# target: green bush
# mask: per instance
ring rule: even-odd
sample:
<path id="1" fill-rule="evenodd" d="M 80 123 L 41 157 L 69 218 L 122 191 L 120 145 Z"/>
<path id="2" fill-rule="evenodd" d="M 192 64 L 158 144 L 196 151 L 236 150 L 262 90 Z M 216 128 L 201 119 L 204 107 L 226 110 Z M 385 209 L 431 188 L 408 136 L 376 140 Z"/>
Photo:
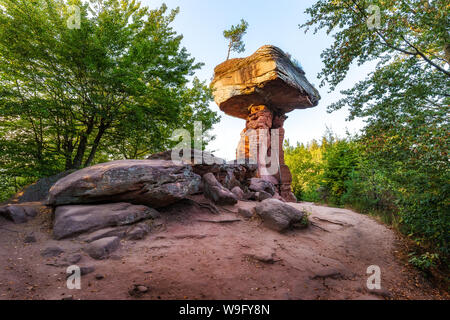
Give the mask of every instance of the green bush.
<path id="1" fill-rule="evenodd" d="M 428 271 L 432 268 L 436 267 L 439 260 L 439 255 L 434 253 L 434 254 L 428 252 L 424 254 L 418 256 L 415 252 L 410 254 L 410 258 L 409 262 L 414 266 L 419 269 L 423 271 Z"/>
<path id="2" fill-rule="evenodd" d="M 423 154 L 416 150 L 411 152 L 407 146 L 402 149 L 402 141 L 395 137 L 390 139 L 363 136 L 344 139 L 339 139 L 328 133 L 319 145 L 315 140 L 307 146 L 298 144 L 295 148 L 286 143 L 286 163 L 290 167 L 293 177 L 293 190 L 299 200 L 311 202 L 324 202 L 330 205 L 341 206 L 349 206 L 362 213 L 376 215 L 385 223 L 393 226 L 415 241 L 423 250 L 431 252 L 429 256 L 420 256 L 412 260 L 414 265 L 426 265 L 425 259 L 437 255 L 441 259 L 433 259 L 437 263 L 444 263 L 448 262 L 450 233 L 449 183 L 450 177 L 448 167 L 441 156 L 446 154 L 439 150 L 425 149 Z"/>

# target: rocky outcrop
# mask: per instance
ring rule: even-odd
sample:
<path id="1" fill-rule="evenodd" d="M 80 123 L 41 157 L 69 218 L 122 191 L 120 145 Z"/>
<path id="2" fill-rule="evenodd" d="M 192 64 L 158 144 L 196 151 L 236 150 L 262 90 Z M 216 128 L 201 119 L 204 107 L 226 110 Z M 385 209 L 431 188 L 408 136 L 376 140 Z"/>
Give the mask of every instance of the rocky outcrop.
<path id="1" fill-rule="evenodd" d="M 273 46 L 263 46 L 248 58 L 228 60 L 215 68 L 215 76 L 211 86 L 214 91 L 215 100 L 221 110 L 229 115 L 246 120 L 246 127 L 241 134 L 241 138 L 237 150 L 237 159 L 247 159 L 258 164 L 258 176 L 275 184 L 278 192 L 284 200 L 295 202 L 296 199 L 291 190 L 292 175 L 284 162 L 283 144 L 285 132 L 283 126 L 287 118 L 285 114 L 297 109 L 303 109 L 317 106 L 320 99 L 319 93 L 308 81 L 303 70 L 295 64 L 291 60 L 282 50 Z"/>
<path id="2" fill-rule="evenodd" d="M 154 209 L 139 205 L 134 205 L 127 203 L 112 203 L 114 204 L 91 205 L 79 205 L 61 206 L 56 208 L 54 221 L 53 234 L 55 239 L 61 239 L 75 236 L 80 234 L 110 227 L 129 225 L 143 220 L 157 217 L 160 214 Z M 102 236 L 111 236 L 112 234 L 117 235 L 117 233 L 107 233 Z M 120 233 L 120 230 L 115 231 Z"/>
<path id="3" fill-rule="evenodd" d="M 114 202 L 127 202 L 145 205 L 155 208 L 167 206 L 183 199 L 187 196 L 199 192 L 201 178 L 193 172 L 190 165 L 177 162 L 157 160 L 125 160 L 111 162 L 97 165 L 77 171 L 58 181 L 50 190 L 48 204 L 52 206 Z"/>
<path id="4" fill-rule="evenodd" d="M 231 190 L 235 187 L 243 188 L 247 185 L 249 180 L 257 175 L 257 165 L 244 162 L 240 163 L 233 161 L 228 163 L 224 160 L 213 155 L 213 154 L 203 151 L 192 149 L 191 152 L 191 159 L 187 158 L 185 162 L 191 165 L 194 173 L 202 177 L 208 173 L 212 173 L 221 184 L 226 188 Z M 152 155 L 147 159 L 154 160 L 159 160 L 172 161 L 172 150 L 166 151 Z M 181 157 L 184 154 L 180 153 Z"/>
<path id="5" fill-rule="evenodd" d="M 14 223 L 19 224 L 25 223 L 34 218 L 38 213 L 39 208 L 40 204 L 17 204 L 12 205 L 7 205 L 0 208 L 0 216 L 2 216 L 9 220 L 13 221 Z"/>
<path id="6" fill-rule="evenodd" d="M 298 223 L 301 223 L 306 213 L 296 209 L 291 206 L 276 199 L 269 199 L 263 201 L 255 207 L 255 211 L 262 219 L 265 226 L 270 229 L 281 232 L 285 231 L 293 226 Z"/>
<path id="7" fill-rule="evenodd" d="M 220 184 L 212 173 L 208 173 L 203 176 L 203 190 L 205 197 L 211 200 L 215 203 L 219 205 L 235 205 L 238 201 L 237 196 L 229 190 Z"/>

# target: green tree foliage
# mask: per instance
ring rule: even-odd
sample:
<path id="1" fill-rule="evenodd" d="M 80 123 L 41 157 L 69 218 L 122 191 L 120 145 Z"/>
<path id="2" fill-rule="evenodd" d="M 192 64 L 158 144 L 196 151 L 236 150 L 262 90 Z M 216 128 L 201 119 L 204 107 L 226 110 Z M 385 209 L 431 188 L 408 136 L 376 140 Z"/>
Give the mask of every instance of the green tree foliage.
<path id="1" fill-rule="evenodd" d="M 329 202 L 334 203 L 339 205 L 343 204 L 342 196 L 347 192 L 347 181 L 350 180 L 351 173 L 357 168 L 358 162 L 358 146 L 353 141 L 341 140 L 331 141 L 331 143 L 324 148 L 323 158 L 324 164 L 324 169 L 322 186 L 326 192 L 327 197 L 326 198 Z"/>
<path id="2" fill-rule="evenodd" d="M 289 141 L 285 142 L 285 161 L 292 173 L 293 178 L 292 187 L 297 198 L 306 201 L 318 202 L 321 201 L 319 190 L 322 184 L 322 178 L 324 169 L 323 160 L 323 154 L 326 143 L 319 145 L 317 141 L 313 140 L 310 144 L 306 145 L 297 143 L 297 147 L 290 146 Z"/>
<path id="3" fill-rule="evenodd" d="M 356 62 L 360 65 L 368 61 L 382 58 L 381 64 L 385 65 L 396 59 L 407 61 L 411 59 L 423 67 L 427 66 L 437 74 L 449 77 L 450 73 L 444 66 L 449 62 L 448 58 L 449 54 L 448 49 L 450 42 L 449 28 L 448 1 L 444 0 L 429 1 L 425 0 L 320 0 L 306 11 L 312 19 L 300 26 L 308 31 L 313 25 L 315 32 L 323 29 L 335 39 L 334 44 L 323 52 L 322 59 L 325 65 L 320 75 L 323 79 L 322 84 L 329 83 L 333 90 L 345 77 L 352 63 Z M 376 16 L 379 11 L 380 17 L 379 25 L 377 25 Z"/>
<path id="4" fill-rule="evenodd" d="M 295 147 L 290 146 L 288 141 L 285 146 L 285 160 L 291 171 L 293 176 L 293 181 L 292 185 L 295 193 L 298 198 L 304 201 L 325 202 L 336 205 L 341 205 L 345 203 L 344 198 L 347 194 L 348 188 L 348 184 L 356 170 L 358 170 L 361 158 L 360 153 L 360 147 L 356 141 L 350 138 L 344 139 L 340 139 L 333 135 L 329 130 L 322 140 L 320 144 L 314 140 L 309 145 L 299 144 Z"/>
<path id="5" fill-rule="evenodd" d="M 290 167 L 293 177 L 292 187 L 297 198 L 303 201 L 321 202 L 337 206 L 350 206 L 360 212 L 373 214 L 380 217 L 383 221 L 414 237 L 418 245 L 427 250 L 434 248 L 439 250 L 438 256 L 445 260 L 449 224 L 445 201 L 446 189 L 446 184 L 437 189 L 431 190 L 429 184 L 436 181 L 426 182 L 429 176 L 416 171 L 406 169 L 401 162 L 394 166 L 387 167 L 383 161 L 379 161 L 379 155 L 373 153 L 371 148 L 367 148 L 368 142 L 364 136 L 352 137 L 340 139 L 327 132 L 320 145 L 315 141 L 307 145 L 298 144 L 295 148 L 286 143 L 285 148 L 285 162 Z M 435 257 L 434 253 L 424 253 L 424 257 L 431 256 Z M 421 187 L 420 192 L 413 187 Z M 410 230 L 417 230 L 413 234 Z"/>
<path id="6" fill-rule="evenodd" d="M 223 33 L 224 37 L 229 40 L 227 59 L 228 60 L 232 51 L 240 53 L 245 51 L 245 45 L 243 41 L 242 40 L 243 36 L 247 33 L 248 25 L 248 23 L 243 19 L 242 18 L 240 24 L 236 25 L 233 25 L 229 30 L 225 30 Z"/>
<path id="7" fill-rule="evenodd" d="M 321 57 L 325 66 L 319 75 L 322 79 L 322 85 L 329 84 L 332 91 L 345 78 L 352 63 L 360 65 L 373 60 L 378 62 L 377 68 L 365 80 L 358 83 L 352 88 L 342 92 L 344 98 L 328 107 L 330 112 L 346 107 L 350 108 L 350 119 L 365 118 L 366 126 L 359 140 L 364 156 L 357 171 L 353 173 L 347 185 L 353 195 L 347 193 L 347 201 L 357 198 L 360 203 L 372 204 L 383 210 L 395 210 L 402 230 L 424 246 L 431 245 L 443 256 L 448 256 L 450 235 L 449 180 L 449 115 L 450 94 L 449 50 L 450 44 L 448 1 L 444 0 L 429 1 L 423 0 L 321 0 L 305 11 L 312 17 L 302 26 L 308 31 L 312 26 L 316 32 L 323 29 L 334 37 L 334 44 L 324 51 Z"/>
<path id="8" fill-rule="evenodd" d="M 139 158 L 172 145 L 169 138 L 175 128 L 192 128 L 192 121 L 203 121 L 204 131 L 209 130 L 218 120 L 217 115 L 208 109 L 211 98 L 211 92 L 207 85 L 192 77 L 203 64 L 196 62 L 181 45 L 182 37 L 172 29 L 171 25 L 179 10 L 169 11 L 165 5 L 153 11 L 134 0 L 83 1 L 79 0 L 0 0 L 0 162 L 1 174 L 11 177 L 39 177 L 74 168 L 80 168 L 101 161 L 128 158 Z M 80 25 L 76 27 L 77 15 L 75 8 L 79 8 Z"/>

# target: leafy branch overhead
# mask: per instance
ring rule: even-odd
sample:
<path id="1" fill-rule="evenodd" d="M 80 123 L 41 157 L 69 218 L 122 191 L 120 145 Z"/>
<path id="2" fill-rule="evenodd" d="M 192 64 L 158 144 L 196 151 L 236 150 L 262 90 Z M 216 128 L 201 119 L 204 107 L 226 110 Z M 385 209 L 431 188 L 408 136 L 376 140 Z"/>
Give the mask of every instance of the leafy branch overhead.
<path id="1" fill-rule="evenodd" d="M 248 26 L 249 26 L 247 22 L 243 19 L 242 18 L 240 24 L 236 25 L 233 25 L 229 30 L 225 30 L 223 33 L 224 37 L 229 40 L 227 59 L 228 60 L 232 51 L 239 53 L 244 52 L 245 50 L 245 45 L 243 41 L 242 40 L 243 36 L 247 33 Z"/>
<path id="2" fill-rule="evenodd" d="M 335 39 L 334 44 L 322 53 L 322 59 L 325 65 L 320 75 L 323 80 L 322 85 L 327 81 L 333 89 L 343 80 L 352 63 L 356 62 L 360 65 L 368 61 L 382 58 L 388 61 L 392 58 L 409 59 L 415 59 L 424 67 L 429 66 L 433 70 L 449 78 L 450 74 L 446 66 L 450 61 L 450 19 L 447 0 L 426 1 L 420 0 L 408 1 L 388 0 L 334 0 L 319 0 L 305 12 L 311 16 L 310 20 L 300 26 L 307 31 L 314 26 L 314 34 L 323 29 Z M 370 23 L 374 14 L 379 14 L 379 25 L 373 27 Z M 370 8 L 377 8 L 377 12 L 371 11 Z"/>

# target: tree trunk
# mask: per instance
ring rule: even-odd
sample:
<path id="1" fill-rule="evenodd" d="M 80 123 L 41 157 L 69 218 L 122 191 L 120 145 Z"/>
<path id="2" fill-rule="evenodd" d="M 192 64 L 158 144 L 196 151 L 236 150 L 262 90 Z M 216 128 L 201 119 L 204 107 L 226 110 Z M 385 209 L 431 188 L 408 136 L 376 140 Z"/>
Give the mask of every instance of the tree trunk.
<path id="1" fill-rule="evenodd" d="M 101 125 L 95 139 L 89 155 L 84 165 L 84 167 L 86 167 L 90 166 L 94 158 L 99 145 L 102 137 L 104 134 L 107 128 L 107 126 Z"/>
<path id="2" fill-rule="evenodd" d="M 82 165 L 83 159 L 87 148 L 88 140 L 88 139 L 94 128 L 94 119 L 91 119 L 88 123 L 88 128 L 87 126 L 86 132 L 81 134 L 80 141 L 77 149 L 77 153 L 74 159 L 73 164 L 73 168 L 76 169 L 80 169 Z"/>
<path id="3" fill-rule="evenodd" d="M 78 146 L 76 155 L 73 161 L 73 169 L 80 169 L 81 167 L 83 158 L 87 147 L 88 136 L 87 134 L 83 134 L 85 135 L 81 136 L 80 141 Z"/>
<path id="4" fill-rule="evenodd" d="M 232 46 L 232 42 L 230 40 L 230 43 L 228 49 L 227 59 L 226 59 L 228 62 L 230 55 Z"/>
<path id="5" fill-rule="evenodd" d="M 68 136 L 65 133 L 64 138 L 63 146 L 65 161 L 65 170 L 67 171 L 73 169 L 72 154 L 74 148 L 73 145 L 72 141 L 70 141 Z"/>

